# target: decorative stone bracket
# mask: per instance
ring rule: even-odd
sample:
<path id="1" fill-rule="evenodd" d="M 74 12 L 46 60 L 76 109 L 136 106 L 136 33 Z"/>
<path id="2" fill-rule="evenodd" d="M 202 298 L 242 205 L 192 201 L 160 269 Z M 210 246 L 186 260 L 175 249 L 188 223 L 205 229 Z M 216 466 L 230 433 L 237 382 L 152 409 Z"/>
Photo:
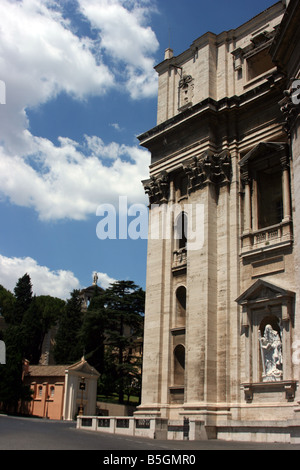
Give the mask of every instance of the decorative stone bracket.
<path id="1" fill-rule="evenodd" d="M 241 387 L 244 391 L 245 399 L 247 403 L 252 403 L 254 393 L 273 392 L 285 392 L 286 399 L 289 401 L 293 401 L 295 397 L 295 393 L 297 386 L 297 381 L 293 380 L 284 380 L 286 381 L 271 382 L 245 383 L 241 384 Z"/>

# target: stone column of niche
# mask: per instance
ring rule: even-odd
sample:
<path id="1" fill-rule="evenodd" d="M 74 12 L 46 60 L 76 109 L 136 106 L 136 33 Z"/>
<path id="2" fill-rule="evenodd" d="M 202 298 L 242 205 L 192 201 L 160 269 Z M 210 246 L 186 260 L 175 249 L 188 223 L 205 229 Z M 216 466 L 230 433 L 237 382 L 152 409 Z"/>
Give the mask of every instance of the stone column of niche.
<path id="1" fill-rule="evenodd" d="M 290 356 L 287 352 L 292 350 L 291 337 L 291 329 L 292 331 L 291 324 L 291 303 L 290 299 L 285 298 L 283 301 L 281 308 L 282 308 L 282 339 L 281 337 L 282 343 L 283 365 L 283 380 L 288 380 L 293 379 L 292 370 L 292 362 Z"/>
<path id="2" fill-rule="evenodd" d="M 251 221 L 251 180 L 249 176 L 248 170 L 245 170 L 242 175 L 242 179 L 244 183 L 244 188 L 245 193 L 244 200 L 244 227 L 243 234 L 246 235 L 250 233 L 251 231 L 252 226 Z"/>
<path id="3" fill-rule="evenodd" d="M 291 209 L 290 192 L 290 188 L 289 167 L 288 156 L 284 155 L 281 159 L 282 175 L 282 182 L 283 204 L 283 220 L 284 222 L 292 220 L 291 219 Z"/>
<path id="4" fill-rule="evenodd" d="M 252 248 L 253 241 L 252 238 L 252 215 L 251 192 L 251 185 L 252 181 L 249 174 L 248 167 L 244 166 L 241 171 L 241 180 L 243 184 L 244 188 L 244 225 L 242 235 L 242 248 L 247 250 Z"/>

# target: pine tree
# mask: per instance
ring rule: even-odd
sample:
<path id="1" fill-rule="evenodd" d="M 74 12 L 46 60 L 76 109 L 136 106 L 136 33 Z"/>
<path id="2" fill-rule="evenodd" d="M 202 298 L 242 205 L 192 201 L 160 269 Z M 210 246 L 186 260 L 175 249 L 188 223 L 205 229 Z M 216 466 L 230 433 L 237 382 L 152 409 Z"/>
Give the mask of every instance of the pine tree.
<path id="1" fill-rule="evenodd" d="M 131 281 L 118 281 L 110 286 L 105 292 L 104 299 L 108 322 L 106 329 L 106 333 L 107 337 L 106 342 L 107 347 L 106 352 L 106 357 L 109 364 L 107 375 L 111 381 L 113 376 L 115 389 L 118 392 L 120 404 L 124 402 L 124 391 L 130 389 L 130 384 L 135 381 L 140 374 L 140 366 L 132 356 L 130 352 L 134 347 L 136 339 L 143 334 L 143 318 L 145 299 L 145 292 Z"/>
<path id="2" fill-rule="evenodd" d="M 54 350 L 54 357 L 56 362 L 62 364 L 70 364 L 79 360 L 83 353 L 83 347 L 80 336 L 83 318 L 81 307 L 82 305 L 82 301 L 79 290 L 75 290 L 71 293 L 71 297 L 67 301 L 60 319 L 59 322 L 58 331 L 56 337 L 56 342 Z"/>
<path id="3" fill-rule="evenodd" d="M 30 305 L 23 317 L 21 328 L 23 343 L 23 357 L 30 361 L 31 364 L 38 364 L 42 351 L 42 346 L 46 334 L 52 326 L 54 326 L 60 317 L 65 305 L 63 300 L 49 296 L 34 296 Z"/>
<path id="4" fill-rule="evenodd" d="M 102 374 L 104 370 L 104 355 L 105 333 L 107 322 L 107 313 L 105 307 L 105 298 L 102 290 L 95 286 L 95 290 L 91 299 L 90 304 L 84 316 L 83 322 L 80 334 L 81 343 L 84 344 L 85 356 L 90 365 L 94 366 L 97 371 Z"/>
<path id="5" fill-rule="evenodd" d="M 15 307 L 15 298 L 13 294 L 2 286 L 1 284 L 0 287 L 0 314 L 4 319 L 7 324 L 9 324 L 13 322 Z"/>
<path id="6" fill-rule="evenodd" d="M 25 313 L 29 307 L 32 301 L 33 296 L 32 291 L 32 286 L 30 277 L 27 273 L 21 278 L 19 279 L 15 287 L 14 292 L 16 301 L 15 302 L 15 309 L 14 313 L 13 324 L 20 325 L 23 319 Z"/>

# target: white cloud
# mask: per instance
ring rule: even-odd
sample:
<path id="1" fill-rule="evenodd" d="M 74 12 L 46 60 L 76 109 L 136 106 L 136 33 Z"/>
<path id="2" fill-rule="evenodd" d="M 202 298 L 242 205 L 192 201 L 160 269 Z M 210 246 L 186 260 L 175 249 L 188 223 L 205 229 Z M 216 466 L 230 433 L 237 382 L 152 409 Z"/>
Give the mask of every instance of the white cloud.
<path id="1" fill-rule="evenodd" d="M 60 139 L 60 146 L 56 146 L 47 139 L 35 137 L 27 133 L 28 144 L 34 151 L 34 157 L 29 155 L 25 158 L 7 155 L 4 149 L 0 147 L 0 193 L 8 198 L 13 203 L 21 206 L 33 208 L 38 213 L 41 220 L 54 220 L 63 219 L 84 220 L 88 214 L 95 214 L 98 206 L 103 203 L 109 203 L 117 205 L 119 196 L 128 196 L 128 203 L 146 203 L 146 199 L 141 182 L 147 175 L 147 170 L 149 163 L 149 156 L 148 152 L 139 148 L 112 143 L 106 146 L 99 137 L 86 138 L 85 147 L 69 139 Z M 33 158 L 36 169 L 29 164 Z"/>
<path id="2" fill-rule="evenodd" d="M 1 78 L 6 86 L 6 105 L 1 107 L 1 140 L 5 142 L 6 148 L 11 151 L 24 151 L 24 131 L 29 125 L 26 109 L 43 104 L 64 91 L 81 100 L 92 95 L 100 95 L 115 86 L 114 76 L 107 65 L 100 62 L 92 53 L 94 45 L 90 39 L 77 37 L 69 28 L 68 22 L 64 20 L 59 10 L 49 8 L 52 2 L 37 0 L 25 0 L 14 2 L 7 0 L 1 0 L 0 31 L 0 68 Z"/>
<path id="3" fill-rule="evenodd" d="M 0 194 L 15 204 L 33 208 L 44 221 L 66 218 L 80 220 L 95 212 L 99 204 L 108 202 L 117 204 L 119 194 L 128 196 L 129 202 L 146 202 L 140 181 L 148 176 L 149 153 L 137 147 L 121 145 L 115 142 L 106 144 L 98 136 L 85 136 L 84 144 L 60 136 L 58 145 L 45 138 L 36 137 L 31 133 L 27 110 L 45 103 L 64 91 L 79 99 L 102 94 L 124 82 L 132 98 L 156 94 L 156 78 L 153 69 L 153 55 L 158 46 L 155 35 L 147 23 L 147 16 L 151 9 L 151 3 L 146 0 L 78 0 L 81 11 L 92 24 L 99 36 L 97 40 L 77 36 L 71 26 L 60 10 L 61 2 L 52 0 L 1 0 L 0 29 L 0 78 L 6 85 L 6 104 L 0 106 Z M 95 53 L 96 46 L 101 49 Z"/>
<path id="4" fill-rule="evenodd" d="M 113 278 L 109 276 L 105 273 L 99 273 L 99 272 L 97 273 L 98 277 L 98 283 L 103 289 L 107 289 L 110 285 L 116 282 L 116 279 Z"/>
<path id="5" fill-rule="evenodd" d="M 112 127 L 117 131 L 121 132 L 123 130 L 118 123 L 113 123 L 109 125 Z"/>
<path id="6" fill-rule="evenodd" d="M 39 265 L 36 260 L 30 257 L 19 258 L 15 257 L 11 258 L 0 255 L 0 285 L 13 292 L 19 278 L 23 277 L 26 273 L 30 276 L 34 295 L 48 295 L 66 300 L 70 297 L 70 293 L 75 289 L 81 289 L 80 282 L 71 271 L 63 270 L 54 271 L 45 266 Z M 117 280 L 104 273 L 98 272 L 98 284 L 104 289 L 106 289 Z"/>
<path id="7" fill-rule="evenodd" d="M 64 270 L 52 271 L 47 266 L 41 266 L 33 259 L 29 257 L 23 258 L 10 258 L 0 255 L 0 284 L 9 290 L 13 292 L 15 286 L 19 278 L 23 276 L 26 272 L 30 276 L 34 294 L 39 295 L 49 295 L 60 298 L 65 299 L 69 298 L 71 292 L 75 289 L 80 288 L 79 282 L 72 272 Z"/>
<path id="8" fill-rule="evenodd" d="M 147 24 L 149 12 L 153 11 L 152 2 L 136 0 L 129 1 L 123 0 L 78 0 L 81 10 L 88 19 L 93 27 L 99 32 L 100 44 L 105 53 L 115 61 L 120 70 L 114 69 L 119 79 L 126 82 L 126 86 L 128 91 L 133 98 L 138 98 L 142 96 L 152 96 L 156 93 L 157 83 L 157 77 L 153 70 L 155 64 L 153 57 L 159 46 L 155 33 Z"/>

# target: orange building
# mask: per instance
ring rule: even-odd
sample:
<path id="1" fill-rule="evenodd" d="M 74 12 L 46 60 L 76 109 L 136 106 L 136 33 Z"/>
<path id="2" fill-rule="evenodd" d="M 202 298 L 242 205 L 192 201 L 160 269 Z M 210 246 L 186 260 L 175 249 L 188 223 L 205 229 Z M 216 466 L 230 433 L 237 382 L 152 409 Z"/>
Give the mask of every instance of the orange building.
<path id="1" fill-rule="evenodd" d="M 79 413 L 82 407 L 82 414 L 94 415 L 96 410 L 97 390 L 97 381 L 100 374 L 92 367 L 91 367 L 83 357 L 80 361 L 72 365 L 57 365 L 45 366 L 41 365 L 31 366 L 25 363 L 24 378 L 24 383 L 30 386 L 33 393 L 31 401 L 27 403 L 27 412 L 31 415 L 58 420 L 73 420 Z"/>

